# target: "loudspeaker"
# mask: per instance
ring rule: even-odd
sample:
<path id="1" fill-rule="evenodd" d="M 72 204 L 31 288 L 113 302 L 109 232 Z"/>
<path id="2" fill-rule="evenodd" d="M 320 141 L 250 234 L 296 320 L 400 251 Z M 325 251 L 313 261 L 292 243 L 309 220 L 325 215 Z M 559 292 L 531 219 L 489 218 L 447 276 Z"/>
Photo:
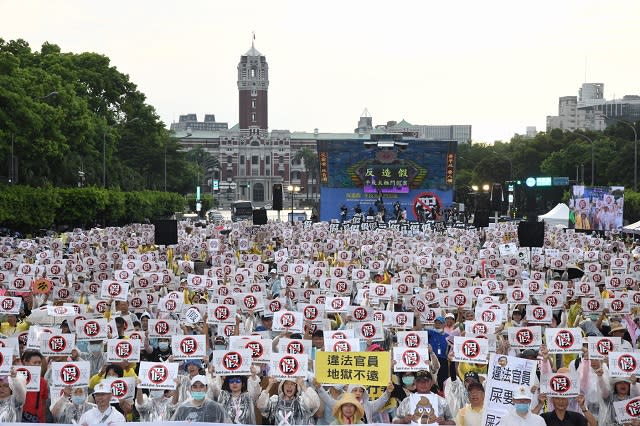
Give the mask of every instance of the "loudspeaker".
<path id="1" fill-rule="evenodd" d="M 273 192 L 272 209 L 280 211 L 283 207 L 283 191 L 282 184 L 274 184 L 272 190 Z"/>
<path id="2" fill-rule="evenodd" d="M 267 211 L 264 209 L 254 209 L 253 212 L 253 225 L 263 225 L 267 224 Z"/>
<path id="3" fill-rule="evenodd" d="M 496 211 L 500 211 L 502 208 L 503 198 L 503 194 L 502 185 L 498 183 L 494 183 L 492 187 L 491 198 L 491 206 L 492 210 Z"/>
<path id="4" fill-rule="evenodd" d="M 178 243 L 178 239 L 177 220 L 157 220 L 153 222 L 155 229 L 154 237 L 156 245 L 173 245 Z"/>
<path id="5" fill-rule="evenodd" d="M 474 214 L 474 219 L 473 226 L 477 228 L 481 228 L 488 227 L 489 225 L 489 210 L 477 210 Z"/>
<path id="6" fill-rule="evenodd" d="M 542 247 L 544 244 L 544 222 L 525 222 L 523 221 L 518 224 L 518 237 L 519 243 L 521 247 Z"/>

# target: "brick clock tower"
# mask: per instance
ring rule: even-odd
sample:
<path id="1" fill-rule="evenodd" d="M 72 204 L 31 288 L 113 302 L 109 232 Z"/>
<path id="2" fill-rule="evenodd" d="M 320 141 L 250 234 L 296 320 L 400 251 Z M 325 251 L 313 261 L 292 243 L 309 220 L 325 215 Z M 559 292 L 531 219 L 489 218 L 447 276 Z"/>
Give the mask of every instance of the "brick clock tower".
<path id="1" fill-rule="evenodd" d="M 253 41 L 252 46 L 241 58 L 237 68 L 238 72 L 239 108 L 239 124 L 240 130 L 248 130 L 252 133 L 266 133 L 268 129 L 268 88 L 269 84 L 268 73 L 268 65 L 265 56 L 255 49 Z"/>

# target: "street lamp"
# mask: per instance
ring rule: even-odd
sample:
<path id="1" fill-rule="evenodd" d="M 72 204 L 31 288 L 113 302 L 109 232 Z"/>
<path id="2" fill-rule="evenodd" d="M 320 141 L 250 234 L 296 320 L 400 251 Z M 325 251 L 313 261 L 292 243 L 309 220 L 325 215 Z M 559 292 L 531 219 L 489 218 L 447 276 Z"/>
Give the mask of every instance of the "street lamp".
<path id="1" fill-rule="evenodd" d="M 103 188 L 106 188 L 106 134 L 107 130 L 119 124 L 125 125 L 139 120 L 139 117 L 135 117 L 130 120 L 126 121 L 123 123 L 115 123 L 107 126 L 107 127 L 103 132 Z"/>
<path id="2" fill-rule="evenodd" d="M 291 195 L 291 222 L 293 225 L 294 219 L 294 214 L 293 216 L 294 210 L 294 200 L 295 194 L 301 191 L 301 187 L 296 185 L 289 185 L 287 188 Z"/>
<path id="3" fill-rule="evenodd" d="M 594 163 L 594 141 L 589 137 L 583 134 L 574 131 L 575 134 L 585 139 L 590 142 L 591 146 L 591 186 L 593 187 L 595 184 Z"/>
<path id="4" fill-rule="evenodd" d="M 638 153 L 637 151 L 638 147 L 637 142 L 638 144 L 638 137 L 637 132 L 635 126 L 635 121 L 634 123 L 624 120 L 612 117 L 602 114 L 601 116 L 606 119 L 614 120 L 624 124 L 631 128 L 634 134 L 634 183 L 633 185 L 634 191 L 637 191 L 637 174 L 638 168 L 637 164 L 638 158 Z"/>

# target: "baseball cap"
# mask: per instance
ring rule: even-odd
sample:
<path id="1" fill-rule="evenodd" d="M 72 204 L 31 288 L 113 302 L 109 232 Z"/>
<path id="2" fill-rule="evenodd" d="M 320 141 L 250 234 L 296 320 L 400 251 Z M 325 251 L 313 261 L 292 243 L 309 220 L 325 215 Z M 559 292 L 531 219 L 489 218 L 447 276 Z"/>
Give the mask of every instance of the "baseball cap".
<path id="1" fill-rule="evenodd" d="M 445 322 L 445 318 L 443 316 L 439 316 L 435 318 L 434 322 L 437 321 L 443 323 Z"/>
<path id="2" fill-rule="evenodd" d="M 207 378 L 203 375 L 196 375 L 191 379 L 190 384 L 193 385 L 199 382 L 207 386 L 208 384 Z"/>
<path id="3" fill-rule="evenodd" d="M 532 398 L 531 394 L 528 390 L 528 389 L 524 387 L 519 387 L 513 394 L 512 399 L 526 399 L 531 400 Z"/>
<path id="4" fill-rule="evenodd" d="M 473 371 L 468 371 L 470 372 L 466 372 L 464 376 L 464 381 L 469 380 L 473 380 L 479 382 L 480 382 L 480 379 L 478 373 Z"/>
<path id="5" fill-rule="evenodd" d="M 445 319 L 448 318 L 455 319 L 455 315 L 452 313 L 448 313 L 445 315 Z"/>
<path id="6" fill-rule="evenodd" d="M 101 381 L 95 386 L 93 390 L 92 395 L 99 394 L 111 394 L 111 388 L 103 381 Z"/>
<path id="7" fill-rule="evenodd" d="M 271 274 L 273 274 L 277 273 L 277 270 L 274 268 L 273 267 L 270 271 Z"/>

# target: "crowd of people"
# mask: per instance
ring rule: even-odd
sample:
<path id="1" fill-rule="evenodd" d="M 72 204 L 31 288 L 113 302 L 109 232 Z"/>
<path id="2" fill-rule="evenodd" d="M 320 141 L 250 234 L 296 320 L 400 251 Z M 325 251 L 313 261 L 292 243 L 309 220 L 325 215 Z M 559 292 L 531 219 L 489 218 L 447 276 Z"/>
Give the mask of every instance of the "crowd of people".
<path id="1" fill-rule="evenodd" d="M 248 223 L 198 224 L 180 222 L 177 245 L 155 246 L 153 224 L 72 231 L 62 235 L 35 239 L 0 238 L 0 422 L 83 424 L 178 421 L 282 425 L 388 423 L 473 426 L 484 425 L 640 425 L 640 390 L 634 366 L 611 365 L 606 352 L 625 354 L 629 363 L 639 363 L 640 313 L 638 279 L 640 248 L 620 234 L 597 235 L 546 227 L 544 248 L 518 247 L 517 224 L 503 223 L 486 229 L 402 230 L 384 229 L 362 232 L 324 222 L 274 223 L 255 227 Z M 390 371 L 382 371 L 385 383 L 376 385 L 349 379 L 320 382 L 325 365 L 316 364 L 319 352 L 336 351 L 329 334 L 341 330 L 359 341 L 355 352 L 389 353 Z M 291 350 L 280 343 L 298 341 L 297 350 L 308 356 L 303 376 L 282 377 L 264 357 L 256 355 L 242 374 L 220 373 L 220 357 L 238 348 L 232 343 L 242 338 L 263 339 L 272 358 Z M 304 318 L 302 330 L 288 330 L 273 322 L 281 311 L 297 313 L 311 305 L 321 316 Z M 187 359 L 176 351 L 175 336 L 204 336 L 204 353 Z M 402 356 L 407 331 L 420 338 L 425 331 L 428 338 L 413 348 L 425 357 L 422 363 L 409 364 Z M 526 370 L 510 370 L 509 385 L 502 387 L 497 370 L 520 361 L 534 372 L 530 381 L 511 381 Z M 134 342 L 132 358 L 114 362 L 114 342 Z M 161 386 L 150 385 L 148 363 L 165 367 L 167 381 Z M 211 307 L 236 305 L 231 323 L 212 318 Z M 485 349 L 476 359 L 457 345 L 462 337 Z M 596 357 L 590 338 L 596 337 L 615 345 Z M 106 334 L 87 335 L 86 321 L 108 325 Z M 154 329 L 160 319 L 178 326 L 160 337 Z M 253 305 L 244 305 L 234 295 L 255 295 Z M 560 329 L 566 346 L 546 336 Z M 328 306 L 336 298 L 349 302 L 338 310 Z M 359 325 L 369 322 L 376 331 L 366 336 Z M 518 331 L 527 331 L 528 341 L 513 339 Z M 131 383 L 133 388 L 124 391 L 113 383 Z M 564 384 L 565 388 L 549 386 L 549 379 Z M 73 370 L 82 361 L 90 371 Z M 401 312 L 409 322 L 395 321 Z"/>

